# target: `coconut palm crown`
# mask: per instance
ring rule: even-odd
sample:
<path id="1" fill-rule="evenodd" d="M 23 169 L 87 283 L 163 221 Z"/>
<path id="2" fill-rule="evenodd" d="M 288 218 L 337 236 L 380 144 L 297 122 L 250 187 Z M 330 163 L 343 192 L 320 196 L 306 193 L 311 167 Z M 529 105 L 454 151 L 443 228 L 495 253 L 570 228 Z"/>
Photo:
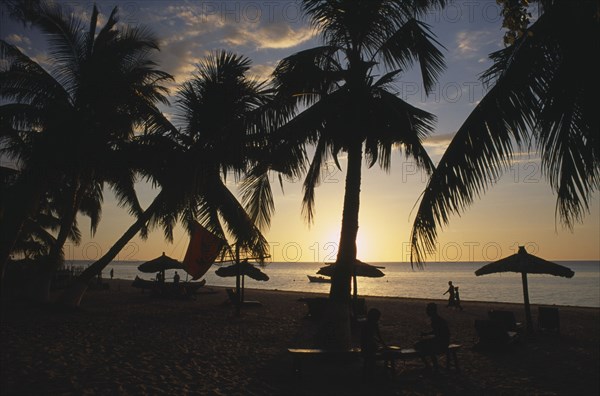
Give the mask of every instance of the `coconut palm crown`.
<path id="1" fill-rule="evenodd" d="M 443 5 L 444 1 L 325 1 L 307 0 L 302 3 L 303 10 L 311 23 L 323 40 L 324 45 L 299 52 L 284 59 L 278 64 L 273 74 L 274 87 L 280 100 L 284 102 L 284 117 L 276 122 L 286 121 L 273 134 L 273 151 L 270 165 L 272 169 L 294 175 L 305 173 L 302 211 L 308 222 L 312 222 L 315 214 L 314 193 L 321 180 L 321 167 L 331 159 L 341 169 L 338 157 L 344 151 L 347 155 L 347 164 L 341 233 L 337 259 L 339 265 L 332 282 L 330 298 L 345 304 L 350 298 L 350 277 L 357 255 L 356 246 L 362 161 L 364 156 L 369 167 L 377 163 L 389 172 L 393 148 L 400 150 L 428 172 L 433 171 L 433 165 L 421 142 L 432 131 L 435 119 L 433 115 L 417 108 L 402 100 L 395 94 L 394 85 L 405 69 L 415 64 L 419 65 L 425 89 L 429 92 L 444 67 L 443 55 L 429 27 L 417 19 L 430 8 Z M 314 154 L 309 158 L 307 146 L 314 146 Z M 295 111 L 295 117 L 284 119 Z"/>
<path id="2" fill-rule="evenodd" d="M 19 194 L 24 198 L 17 209 L 6 212 L 8 218 L 2 226 L 2 261 L 7 256 L 26 217 L 35 214 L 41 196 L 57 182 L 63 181 L 69 188 L 61 216 L 63 222 L 48 260 L 50 269 L 55 268 L 62 253 L 62 247 L 85 196 L 96 194 L 96 200 L 101 202 L 102 183 L 109 182 L 121 203 L 128 205 L 133 214 L 141 212 L 133 187 L 134 175 L 128 168 L 126 157 L 119 150 L 122 143 L 130 140 L 138 130 L 152 131 L 167 130 L 170 125 L 156 107 L 157 102 L 167 104 L 165 82 L 171 79 L 170 75 L 157 69 L 151 55 L 158 50 L 157 39 L 144 27 L 118 26 L 117 8 L 112 11 L 103 27 L 97 29 L 99 10 L 94 6 L 87 30 L 83 21 L 56 3 L 18 1 L 11 3 L 9 9 L 16 18 L 39 29 L 48 38 L 49 64 L 42 66 L 15 47 L 4 41 L 0 41 L 1 68 L 0 73 L 0 96 L 5 104 L 0 107 L 3 151 L 18 163 L 23 177 Z M 92 232 L 97 225 L 98 216 L 93 216 Z"/>

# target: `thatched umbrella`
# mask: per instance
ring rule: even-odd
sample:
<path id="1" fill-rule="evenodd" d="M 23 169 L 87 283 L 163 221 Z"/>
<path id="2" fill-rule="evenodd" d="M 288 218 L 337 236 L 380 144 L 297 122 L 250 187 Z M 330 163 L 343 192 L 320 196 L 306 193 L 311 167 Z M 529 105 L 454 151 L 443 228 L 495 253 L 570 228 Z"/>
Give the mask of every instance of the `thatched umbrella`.
<path id="1" fill-rule="evenodd" d="M 374 266 L 363 262 L 357 259 L 353 268 L 353 280 L 354 298 L 357 298 L 357 276 L 366 277 L 373 277 L 373 278 L 386 276 L 380 269 L 384 269 L 385 267 L 378 266 Z M 332 263 L 324 267 L 321 267 L 317 273 L 318 274 L 327 276 L 331 277 L 335 272 L 336 267 L 336 263 Z"/>
<path id="2" fill-rule="evenodd" d="M 527 330 L 530 334 L 533 329 L 531 317 L 531 313 L 528 292 L 527 274 L 530 273 L 555 275 L 570 278 L 574 276 L 574 272 L 570 269 L 561 265 L 548 261 L 528 253 L 524 246 L 520 246 L 517 253 L 486 265 L 474 272 L 478 276 L 494 273 L 503 272 L 517 272 L 521 273 L 522 277 L 524 301 L 527 326 Z"/>
<path id="3" fill-rule="evenodd" d="M 268 281 L 269 277 L 257 267 L 249 263 L 247 259 L 240 262 L 224 267 L 219 268 L 215 271 L 216 275 L 223 277 L 236 277 L 238 280 L 241 276 L 241 283 L 240 287 L 236 287 L 238 304 L 237 305 L 238 314 L 240 308 L 244 301 L 244 293 L 245 281 L 244 283 L 245 276 L 247 276 L 258 281 Z M 236 286 L 240 283 L 240 282 L 236 282 Z"/>
<path id="4" fill-rule="evenodd" d="M 164 274 L 165 270 L 172 269 L 177 269 L 184 270 L 182 263 L 168 256 L 167 257 L 163 251 L 162 255 L 152 260 L 146 262 L 138 266 L 138 270 L 145 273 L 150 273 L 161 272 L 164 280 Z"/>
<path id="5" fill-rule="evenodd" d="M 230 277 L 237 276 L 238 273 L 243 276 L 247 276 L 258 281 L 268 281 L 269 277 L 257 267 L 251 264 L 246 260 L 244 260 L 239 263 L 240 264 L 236 263 L 226 267 L 222 267 L 217 269 L 215 273 L 219 276 L 224 277 Z"/>

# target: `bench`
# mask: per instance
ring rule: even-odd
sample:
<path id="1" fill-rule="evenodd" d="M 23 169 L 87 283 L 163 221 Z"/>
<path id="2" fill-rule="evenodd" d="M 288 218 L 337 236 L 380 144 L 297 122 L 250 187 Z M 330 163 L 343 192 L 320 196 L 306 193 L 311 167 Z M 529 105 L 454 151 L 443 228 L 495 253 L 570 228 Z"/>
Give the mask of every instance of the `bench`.
<path id="1" fill-rule="evenodd" d="M 312 349 L 302 348 L 288 348 L 288 353 L 293 357 L 293 371 L 296 375 L 300 376 L 302 372 L 302 366 L 305 360 L 321 360 L 344 361 L 357 358 L 362 357 L 361 348 L 356 347 L 345 350 Z M 383 351 L 377 353 L 376 360 L 384 361 L 387 367 L 394 370 L 396 360 L 406 360 L 414 358 L 421 358 L 429 356 L 421 353 L 413 348 L 401 348 L 392 346 Z M 440 352 L 440 354 L 446 354 L 446 366 L 449 371 L 453 365 L 457 373 L 460 371 L 456 352 L 461 348 L 461 344 L 450 344 L 445 351 Z"/>
<path id="2" fill-rule="evenodd" d="M 430 356 L 430 354 L 424 354 L 416 349 L 414 348 L 387 347 L 389 348 L 378 353 L 376 359 L 385 361 L 387 367 L 394 369 L 396 360 L 405 360 L 417 358 L 424 358 Z M 453 365 L 456 372 L 460 372 L 457 356 L 457 351 L 461 348 L 461 344 L 450 344 L 445 351 L 440 351 L 438 355 L 446 354 L 446 369 L 449 371 Z"/>
<path id="3" fill-rule="evenodd" d="M 321 360 L 344 361 L 361 357 L 361 348 L 353 348 L 342 350 L 335 350 L 312 348 L 288 348 L 288 353 L 293 357 L 293 371 L 296 375 L 300 376 L 302 372 L 302 367 L 305 360 Z"/>

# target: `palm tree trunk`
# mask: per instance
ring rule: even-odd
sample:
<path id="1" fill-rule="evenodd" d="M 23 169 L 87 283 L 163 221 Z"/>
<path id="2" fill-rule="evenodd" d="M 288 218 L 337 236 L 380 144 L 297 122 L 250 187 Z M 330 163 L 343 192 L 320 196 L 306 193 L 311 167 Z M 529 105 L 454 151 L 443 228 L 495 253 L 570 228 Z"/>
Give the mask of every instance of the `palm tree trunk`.
<path id="1" fill-rule="evenodd" d="M 336 261 L 336 271 L 333 275 L 329 298 L 338 302 L 348 304 L 350 300 L 351 292 L 351 279 L 357 255 L 356 241 L 358 230 L 358 223 L 360 200 L 361 172 L 362 158 L 362 141 L 357 141 L 352 143 L 348 150 L 348 167 L 346 176 L 344 202 L 343 206 L 342 223 L 338 253 Z"/>
<path id="2" fill-rule="evenodd" d="M 350 307 L 351 285 L 351 276 L 355 264 L 357 251 L 356 244 L 356 239 L 358 231 L 358 217 L 359 213 L 362 154 L 362 142 L 357 138 L 348 149 L 348 167 L 346 176 L 341 235 L 336 264 L 336 269 L 333 275 L 325 317 L 320 329 L 321 344 L 327 349 L 348 349 L 351 345 Z"/>
<path id="3" fill-rule="evenodd" d="M 242 303 L 241 296 L 241 273 L 240 256 L 239 241 L 236 245 L 235 258 L 235 263 L 237 264 L 236 283 L 236 314 L 240 316 Z"/>
<path id="4" fill-rule="evenodd" d="M 162 190 L 155 198 L 148 208 L 144 211 L 134 224 L 131 225 L 125 232 L 103 256 L 91 265 L 85 269 L 69 288 L 60 296 L 59 301 L 62 304 L 73 307 L 78 307 L 89 285 L 89 282 L 101 272 L 117 255 L 150 219 L 154 214 L 160 203 L 162 196 Z"/>

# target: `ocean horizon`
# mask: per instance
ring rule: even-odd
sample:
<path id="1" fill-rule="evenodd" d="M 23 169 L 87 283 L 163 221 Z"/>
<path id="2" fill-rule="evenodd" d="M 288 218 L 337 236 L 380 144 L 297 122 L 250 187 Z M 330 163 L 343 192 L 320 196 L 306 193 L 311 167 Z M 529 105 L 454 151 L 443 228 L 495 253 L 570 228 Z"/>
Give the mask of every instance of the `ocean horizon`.
<path id="1" fill-rule="evenodd" d="M 461 301 L 480 301 L 518 303 L 523 303 L 522 281 L 519 273 L 502 273 L 478 276 L 473 273 L 488 262 L 427 262 L 423 269 L 411 268 L 410 263 L 400 262 L 371 262 L 370 264 L 386 267 L 381 271 L 386 275 L 381 278 L 358 277 L 358 294 L 362 296 L 397 297 L 432 299 L 445 299 L 448 281 L 452 281 L 455 286 L 459 286 Z M 590 307 L 600 307 L 600 260 L 567 260 L 554 262 L 569 268 L 576 273 L 571 279 L 549 275 L 528 274 L 529 297 L 532 304 Z M 328 293 L 330 285 L 326 283 L 317 283 L 309 282 L 307 275 L 314 275 L 325 264 L 317 262 L 271 262 L 260 269 L 270 277 L 269 281 L 261 282 L 246 277 L 245 284 L 247 288 L 315 293 Z M 141 272 L 136 268 L 144 261 L 114 261 L 104 269 L 102 276 L 107 279 L 112 268 L 116 279 L 134 280 L 136 276 L 146 279 L 152 279 L 155 275 Z M 235 287 L 235 278 L 224 278 L 217 276 L 214 271 L 223 265 L 213 264 L 204 277 L 208 286 Z M 68 267 L 86 267 L 94 261 L 70 260 L 64 264 Z M 166 275 L 167 281 L 172 280 L 175 270 L 167 270 Z M 180 274 L 182 280 L 187 280 L 184 272 Z"/>

